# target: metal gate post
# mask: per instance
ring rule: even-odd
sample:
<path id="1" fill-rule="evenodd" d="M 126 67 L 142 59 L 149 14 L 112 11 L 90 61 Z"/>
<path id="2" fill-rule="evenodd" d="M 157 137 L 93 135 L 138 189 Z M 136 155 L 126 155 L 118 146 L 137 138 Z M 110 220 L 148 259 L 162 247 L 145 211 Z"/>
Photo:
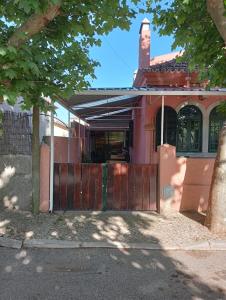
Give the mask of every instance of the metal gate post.
<path id="1" fill-rule="evenodd" d="M 107 208 L 107 164 L 105 163 L 103 164 L 102 165 L 102 209 L 104 212 Z"/>

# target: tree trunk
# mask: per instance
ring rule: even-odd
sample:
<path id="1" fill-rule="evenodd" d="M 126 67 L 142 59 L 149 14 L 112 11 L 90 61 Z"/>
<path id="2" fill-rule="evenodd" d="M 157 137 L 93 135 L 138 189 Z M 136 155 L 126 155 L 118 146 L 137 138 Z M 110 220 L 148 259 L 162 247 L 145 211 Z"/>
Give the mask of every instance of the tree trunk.
<path id="1" fill-rule="evenodd" d="M 208 208 L 205 224 L 212 232 L 217 233 L 221 233 L 226 232 L 226 123 L 224 123 L 223 127 L 220 133 L 219 141 L 218 150 L 214 167 L 211 186 L 210 190 Z"/>
<path id="2" fill-rule="evenodd" d="M 226 11 L 224 4 L 224 0 L 207 0 L 207 10 L 215 24 L 226 45 L 226 16 L 224 15 Z"/>
<path id="3" fill-rule="evenodd" d="M 32 211 L 35 215 L 39 212 L 39 208 L 40 188 L 40 147 L 39 126 L 40 112 L 38 106 L 33 106 L 33 116 L 32 121 L 33 125 L 32 142 Z"/>
<path id="4" fill-rule="evenodd" d="M 46 27 L 54 18 L 60 14 L 60 1 L 59 0 L 58 4 L 52 5 L 49 6 L 43 13 L 31 15 L 25 23 L 15 31 L 8 41 L 8 45 L 16 47 L 19 47 L 33 36 L 38 33 Z"/>

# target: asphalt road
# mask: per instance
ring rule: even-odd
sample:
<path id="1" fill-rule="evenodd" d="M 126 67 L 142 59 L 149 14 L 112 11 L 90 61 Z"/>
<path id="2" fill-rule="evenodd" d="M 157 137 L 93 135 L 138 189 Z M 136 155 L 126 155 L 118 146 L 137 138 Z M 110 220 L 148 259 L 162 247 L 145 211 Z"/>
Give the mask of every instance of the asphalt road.
<path id="1" fill-rule="evenodd" d="M 153 250 L 132 250 L 126 251 L 111 249 L 97 249 L 55 250 L 41 249 L 19 250 L 0 248 L 0 299 L 12 300 L 41 299 L 113 299 L 193 299 L 226 299 L 226 252 L 220 251 L 216 252 L 200 251 L 174 251 L 168 252 Z"/>

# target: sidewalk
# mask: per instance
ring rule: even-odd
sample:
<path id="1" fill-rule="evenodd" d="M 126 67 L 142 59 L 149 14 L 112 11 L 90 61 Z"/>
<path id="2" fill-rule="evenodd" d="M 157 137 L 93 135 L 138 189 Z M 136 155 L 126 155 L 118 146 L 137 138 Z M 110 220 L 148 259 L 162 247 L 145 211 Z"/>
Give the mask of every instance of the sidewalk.
<path id="1" fill-rule="evenodd" d="M 202 216 L 197 214 L 183 214 L 172 212 L 165 216 L 161 216 L 154 212 L 74 212 L 62 212 L 50 214 L 41 214 L 34 216 L 29 212 L 9 211 L 5 210 L 0 212 L 0 245 L 11 246 L 11 241 L 16 240 L 20 241 L 17 245 L 40 247 L 56 248 L 101 247 L 141 248 L 162 249 L 193 249 L 193 245 L 201 249 L 215 247 L 226 249 L 226 235 L 219 236 L 210 233 L 208 229 L 201 224 L 202 220 Z"/>

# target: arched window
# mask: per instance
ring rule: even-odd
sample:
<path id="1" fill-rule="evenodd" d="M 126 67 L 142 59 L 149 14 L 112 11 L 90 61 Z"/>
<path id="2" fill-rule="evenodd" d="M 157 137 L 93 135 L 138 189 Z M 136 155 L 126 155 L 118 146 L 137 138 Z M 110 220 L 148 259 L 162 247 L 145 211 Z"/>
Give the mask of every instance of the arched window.
<path id="1" fill-rule="evenodd" d="M 202 114 L 199 108 L 193 105 L 188 105 L 184 107 L 178 112 L 178 119 L 177 142 L 177 151 L 180 152 L 198 152 L 202 151 Z"/>
<path id="2" fill-rule="evenodd" d="M 164 131 L 163 142 L 174 146 L 176 145 L 176 138 L 177 120 L 177 115 L 176 111 L 172 108 L 168 106 L 165 106 L 164 109 Z M 161 115 L 162 109 L 160 108 L 157 113 L 156 118 L 156 147 L 161 144 Z"/>
<path id="3" fill-rule="evenodd" d="M 224 121 L 226 120 L 226 118 L 223 113 L 219 112 L 218 107 L 218 106 L 211 110 L 209 117 L 209 150 L 207 151 L 211 152 L 215 152 L 217 151 L 218 143 L 219 133 Z"/>

